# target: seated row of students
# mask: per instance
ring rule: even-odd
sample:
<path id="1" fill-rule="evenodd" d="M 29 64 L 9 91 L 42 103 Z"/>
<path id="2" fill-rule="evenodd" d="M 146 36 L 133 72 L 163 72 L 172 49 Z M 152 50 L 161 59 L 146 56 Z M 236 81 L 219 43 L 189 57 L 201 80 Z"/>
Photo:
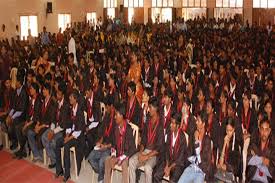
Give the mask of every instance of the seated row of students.
<path id="1" fill-rule="evenodd" d="M 130 122 L 139 104 L 135 102 L 135 84 L 130 82 L 128 86 L 128 95 L 130 99 L 127 105 L 115 107 L 115 96 L 110 93 L 103 100 L 106 106 L 106 113 L 101 121 L 100 107 L 95 90 L 90 87 L 86 92 L 86 100 L 81 96 L 77 90 L 73 90 L 66 98 L 66 83 L 61 81 L 56 85 L 56 102 L 53 98 L 51 86 L 46 82 L 41 88 L 37 83 L 31 83 L 27 89 L 24 85 L 24 76 L 17 74 L 16 91 L 11 93 L 10 111 L 2 117 L 2 125 L 7 131 L 12 142 L 11 150 L 15 150 L 19 142 L 21 148 L 13 154 L 18 159 L 26 157 L 27 153 L 25 147 L 27 141 L 34 156 L 34 161 L 42 161 L 42 151 L 44 147 L 51 160 L 50 168 L 56 167 L 56 177 L 63 175 L 66 182 L 70 177 L 70 147 L 76 147 L 78 173 L 80 172 L 81 162 L 85 154 L 93 169 L 99 173 L 98 181 L 110 182 L 111 170 L 117 163 L 123 167 L 123 181 L 136 182 L 136 171 L 140 166 L 144 166 L 146 182 L 159 182 L 163 176 L 170 176 L 170 182 L 187 182 L 192 179 L 196 182 L 213 179 L 214 175 L 219 179 L 226 179 L 220 172 L 227 171 L 230 176 L 240 176 L 241 168 L 242 152 L 247 151 L 248 155 L 247 163 L 249 168 L 247 170 L 247 178 L 256 179 L 274 180 L 274 148 L 270 122 L 265 116 L 258 125 L 255 114 L 250 108 L 249 104 L 251 97 L 247 91 L 243 96 L 243 105 L 241 115 L 236 116 L 236 105 L 234 101 L 228 100 L 226 92 L 222 92 L 220 97 L 221 107 L 217 116 L 214 112 L 213 102 L 209 100 L 204 108 L 193 115 L 191 111 L 192 105 L 191 101 L 187 98 L 183 100 L 181 113 L 177 114 L 177 110 L 173 109 L 173 93 L 168 90 L 164 93 L 163 104 L 155 97 L 150 94 L 150 90 L 145 90 L 143 95 L 141 117 L 142 124 L 140 124 L 141 140 L 136 150 L 133 134 L 130 126 L 124 124 Z M 268 143 L 259 150 L 249 150 L 257 144 L 265 142 L 258 142 L 257 133 L 260 138 L 269 138 Z M 249 158 L 256 155 L 265 157 L 260 161 Z M 64 169 L 62 165 L 61 148 L 64 147 Z M 84 118 L 84 111 L 87 111 L 87 122 Z M 267 101 L 266 107 L 270 107 L 271 103 Z M 223 117 L 223 113 L 227 113 L 227 118 Z M 259 163 L 264 168 L 259 168 Z M 243 145 L 247 144 L 247 149 Z M 250 142 L 246 143 L 247 138 Z"/>

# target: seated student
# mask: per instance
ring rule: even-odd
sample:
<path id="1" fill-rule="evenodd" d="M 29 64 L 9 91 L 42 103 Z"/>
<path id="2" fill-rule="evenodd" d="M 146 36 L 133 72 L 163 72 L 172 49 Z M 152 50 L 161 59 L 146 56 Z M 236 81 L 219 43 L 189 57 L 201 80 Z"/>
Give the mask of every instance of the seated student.
<path id="1" fill-rule="evenodd" d="M 29 129 L 32 129 L 33 130 L 36 124 L 39 119 L 40 112 L 42 103 L 41 104 L 41 100 L 39 96 L 39 85 L 36 83 L 31 83 L 29 88 L 29 92 L 28 92 L 30 96 L 29 104 L 26 115 L 26 121 L 23 123 L 17 126 L 16 131 L 17 137 L 19 141 L 20 147 L 20 148 L 14 155 L 19 159 L 20 159 L 27 156 L 27 152 L 25 152 L 25 145 L 27 141 L 27 133 Z"/>
<path id="2" fill-rule="evenodd" d="M 69 97 L 69 101 L 71 106 L 70 113 L 70 122 L 71 126 L 68 128 L 66 128 L 65 134 L 64 138 L 59 138 L 56 143 L 55 156 L 56 154 L 56 177 L 63 175 L 63 170 L 61 160 L 61 149 L 64 145 L 64 177 L 63 182 L 67 182 L 70 177 L 70 148 L 75 146 L 76 150 L 77 172 L 79 174 L 83 157 L 83 154 L 85 139 L 84 133 L 85 129 L 84 114 L 83 110 L 80 106 L 78 100 L 79 96 L 79 92 L 77 90 L 73 90 Z"/>
<path id="3" fill-rule="evenodd" d="M 54 121 L 56 106 L 51 96 L 51 86 L 48 84 L 44 84 L 42 92 L 44 98 L 42 104 L 40 113 L 39 118 L 36 124 L 34 129 L 30 129 L 27 131 L 27 135 L 29 144 L 34 156 L 34 161 L 38 160 L 42 161 L 42 148 L 43 150 L 42 139 L 43 133 L 47 132 L 51 125 Z"/>
<path id="4" fill-rule="evenodd" d="M 159 156 L 164 150 L 163 146 L 164 142 L 164 138 L 163 121 L 161 121 L 160 113 L 159 108 L 159 103 L 156 97 L 154 97 L 150 99 L 149 103 L 150 119 L 146 123 L 143 130 L 142 135 L 141 144 L 139 152 L 132 156 L 129 161 L 130 183 L 136 183 L 136 171 L 138 167 L 143 166 L 144 166 L 145 176 L 146 183 L 151 183 L 152 181 L 152 175 L 153 169 L 157 163 Z"/>
<path id="5" fill-rule="evenodd" d="M 182 112 L 181 110 L 182 117 L 181 122 L 181 126 L 180 128 L 189 135 L 189 137 L 193 136 L 193 135 L 196 130 L 196 122 L 194 117 L 192 113 L 190 112 L 191 108 L 191 102 L 189 98 L 185 98 L 185 99 L 183 103 Z"/>
<path id="6" fill-rule="evenodd" d="M 126 110 L 125 109 L 124 105 L 118 105 L 116 108 L 115 117 L 116 125 L 114 131 L 115 142 L 111 150 L 111 156 L 107 157 L 105 161 L 105 170 L 104 183 L 110 183 L 111 181 L 111 172 L 115 165 L 121 165 L 122 167 L 122 175 L 123 183 L 129 183 L 129 179 L 128 164 L 129 159 L 136 151 L 136 147 L 132 129 L 125 117 Z"/>
<path id="7" fill-rule="evenodd" d="M 86 93 L 86 104 L 85 106 L 87 114 L 86 130 L 86 134 L 87 146 L 85 152 L 85 157 L 87 157 L 92 150 L 95 145 L 96 142 L 95 141 L 97 137 L 98 128 L 101 116 L 100 102 L 99 101 L 95 94 L 97 94 L 93 91 L 93 87 L 94 86 L 90 85 L 87 90 Z"/>
<path id="8" fill-rule="evenodd" d="M 271 132 L 271 125 L 269 120 L 265 119 L 261 121 L 259 126 L 259 130 L 254 133 L 253 133 L 252 137 L 251 142 L 248 149 L 248 157 L 247 176 L 246 178 L 247 182 L 256 183 L 273 183 L 275 180 L 275 139 L 272 133 Z"/>
<path id="9" fill-rule="evenodd" d="M 126 118 L 128 121 L 133 123 L 141 127 L 140 120 L 140 115 L 141 107 L 139 103 L 135 93 L 136 93 L 136 84 L 132 81 L 128 83 L 128 91 L 127 89 L 128 98 L 127 105 Z"/>
<path id="10" fill-rule="evenodd" d="M 169 182 L 172 183 L 176 183 L 179 179 L 184 169 L 185 163 L 187 159 L 187 143 L 186 138 L 183 132 L 180 128 L 181 118 L 179 114 L 175 113 L 174 113 L 171 118 L 170 131 L 171 132 L 167 139 L 165 157 L 165 161 L 162 162 L 160 166 L 156 167 L 154 172 L 155 172 L 153 176 L 154 180 L 153 182 L 157 183 L 161 182 L 163 176 L 169 177 Z"/>
<path id="11" fill-rule="evenodd" d="M 3 147 L 2 136 L 2 131 L 4 131 L 5 127 L 4 122 L 7 116 L 11 106 L 12 99 L 12 95 L 14 92 L 12 87 L 11 86 L 11 81 L 12 80 L 8 79 L 4 82 L 4 87 L 2 87 L 0 95 L 1 100 L 0 117 L 0 149 L 1 151 Z"/>
<path id="12" fill-rule="evenodd" d="M 102 183 L 104 178 L 105 162 L 106 158 L 110 155 L 110 150 L 114 142 L 115 116 L 115 110 L 113 104 L 113 99 L 111 96 L 107 96 L 104 100 L 104 102 L 106 106 L 106 111 L 101 124 L 98 130 L 98 137 L 96 140 L 96 145 L 87 158 L 89 163 L 90 163 L 95 172 L 99 173 L 98 178 L 98 183 Z"/>
<path id="13" fill-rule="evenodd" d="M 24 76 L 20 74 L 21 75 L 17 75 L 16 90 L 13 94 L 12 97 L 13 100 L 11 105 L 10 110 L 6 119 L 6 123 L 5 123 L 7 127 L 9 138 L 10 139 L 12 144 L 10 147 L 11 150 L 15 150 L 16 149 L 18 144 L 18 140 L 16 136 L 16 130 L 15 132 L 16 127 L 25 121 L 25 114 L 27 107 L 28 101 L 28 97 L 24 84 Z"/>
<path id="14" fill-rule="evenodd" d="M 43 133 L 42 138 L 42 143 L 46 150 L 47 154 L 51 161 L 51 164 L 47 167 L 51 169 L 55 167 L 56 163 L 56 158 L 55 153 L 56 143 L 58 139 L 63 138 L 64 131 L 65 129 L 70 127 L 70 105 L 66 98 L 65 99 L 66 87 L 66 83 L 64 82 L 60 82 L 57 89 L 56 96 L 57 102 L 57 106 L 56 110 L 54 114 L 54 123 L 51 124 L 51 128 L 47 129 L 45 133 Z"/>
<path id="15" fill-rule="evenodd" d="M 207 124 L 208 121 L 206 112 L 202 111 L 200 111 L 197 115 L 197 119 L 196 123 L 197 125 L 197 129 L 194 134 L 193 139 L 195 140 L 190 141 L 188 148 L 189 150 L 188 154 L 189 156 L 188 160 L 191 164 L 185 169 L 178 182 L 181 183 L 189 183 L 193 182 L 200 183 L 204 183 L 205 179 L 207 181 L 210 179 L 211 173 L 210 173 L 212 169 L 211 162 L 212 153 L 211 146 L 211 141 L 210 137 L 206 134 Z"/>
<path id="16" fill-rule="evenodd" d="M 239 176 L 241 159 L 240 144 L 240 143 L 239 139 L 237 139 L 235 131 L 236 122 L 234 118 L 228 118 L 226 121 L 226 134 L 224 138 L 223 148 L 219 149 L 220 155 L 219 163 L 217 165 L 218 172 L 216 173 L 215 177 L 220 180 L 225 182 L 228 181 L 234 181 L 235 177 L 235 176 Z"/>

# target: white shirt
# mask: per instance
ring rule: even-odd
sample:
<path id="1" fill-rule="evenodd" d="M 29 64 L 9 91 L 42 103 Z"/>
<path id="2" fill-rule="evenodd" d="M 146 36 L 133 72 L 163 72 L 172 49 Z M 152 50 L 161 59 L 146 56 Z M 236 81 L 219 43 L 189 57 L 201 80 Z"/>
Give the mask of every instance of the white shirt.
<path id="1" fill-rule="evenodd" d="M 68 47 L 69 53 L 73 53 L 74 55 L 74 62 L 77 66 L 78 64 L 77 63 L 76 52 L 76 48 L 75 41 L 73 37 L 72 36 L 69 42 Z"/>

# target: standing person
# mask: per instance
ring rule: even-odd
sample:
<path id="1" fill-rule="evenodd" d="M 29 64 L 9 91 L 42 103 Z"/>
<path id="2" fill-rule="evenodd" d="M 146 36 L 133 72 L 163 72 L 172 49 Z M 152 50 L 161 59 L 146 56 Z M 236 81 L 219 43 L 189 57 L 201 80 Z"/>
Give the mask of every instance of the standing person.
<path id="1" fill-rule="evenodd" d="M 190 183 L 194 182 L 199 183 L 204 183 L 205 179 L 207 182 L 210 178 L 211 174 L 211 160 L 212 154 L 211 141 L 210 137 L 206 134 L 207 124 L 208 126 L 208 121 L 206 112 L 202 111 L 197 114 L 197 122 L 196 120 L 197 129 L 194 134 L 193 138 L 195 139 L 190 142 L 189 149 L 189 154 L 188 152 L 189 157 L 188 160 L 191 164 L 185 169 L 178 182 L 181 183 Z"/>
<path id="2" fill-rule="evenodd" d="M 74 56 L 74 63 L 77 67 L 78 65 L 76 54 L 76 45 L 74 37 L 75 36 L 75 32 L 73 30 L 70 34 L 70 39 L 68 45 L 68 51 L 71 55 L 72 52 Z"/>
<path id="3" fill-rule="evenodd" d="M 130 183 L 136 183 L 136 171 L 138 167 L 143 166 L 144 166 L 145 176 L 145 182 L 147 183 L 151 183 L 152 181 L 152 176 L 153 170 L 159 158 L 159 155 L 164 151 L 163 147 L 164 141 L 163 122 L 161 120 L 159 109 L 159 103 L 157 99 L 158 98 L 153 97 L 152 99 L 151 97 L 149 104 L 150 118 L 147 123 L 146 121 L 145 127 L 142 133 L 142 137 L 141 144 L 139 151 L 139 152 L 132 156 L 129 161 Z"/>
<path id="4" fill-rule="evenodd" d="M 123 183 L 129 183 L 129 174 L 128 170 L 129 162 L 128 162 L 130 157 L 136 152 L 136 147 L 132 129 L 130 125 L 125 117 L 126 113 L 125 107 L 122 105 L 120 105 L 116 107 L 115 117 L 116 125 L 114 133 L 115 141 L 114 146 L 111 148 L 113 149 L 110 157 L 108 157 L 105 161 L 105 172 L 104 183 L 110 183 L 111 179 L 111 172 L 115 165 L 121 165 L 122 167 L 122 171 Z"/>
<path id="5" fill-rule="evenodd" d="M 41 44 L 44 45 L 48 45 L 52 42 L 50 42 L 49 33 L 47 31 L 45 25 L 43 28 L 43 32 L 41 34 Z"/>
<path id="6" fill-rule="evenodd" d="M 176 113 L 175 112 L 172 116 L 171 120 L 170 129 L 171 132 L 168 138 L 166 145 L 165 161 L 162 162 L 160 166 L 156 167 L 156 169 L 153 177 L 154 181 L 153 182 L 157 183 L 161 182 L 163 176 L 169 177 L 169 182 L 172 183 L 176 183 L 179 179 L 184 169 L 185 163 L 187 159 L 187 143 L 186 138 L 183 131 L 180 129 L 181 119 L 180 115 Z"/>
<path id="7" fill-rule="evenodd" d="M 60 29 L 59 27 L 59 32 L 57 33 L 56 38 L 57 46 L 60 46 L 58 47 L 62 46 L 64 38 L 62 31 L 61 27 Z"/>
<path id="8" fill-rule="evenodd" d="M 2 82 L 3 81 L 9 79 L 10 76 L 11 62 L 10 58 L 7 51 L 7 46 L 3 45 L 1 46 L 0 63 L 0 87 Z"/>
<path id="9" fill-rule="evenodd" d="M 259 126 L 259 130 L 254 133 L 249 146 L 248 153 L 247 179 L 248 182 L 256 183 L 260 182 L 267 183 L 271 183 L 275 181 L 275 147 L 274 145 L 275 139 L 272 133 L 271 132 L 271 128 L 270 121 L 266 119 L 265 119 L 261 121 Z"/>

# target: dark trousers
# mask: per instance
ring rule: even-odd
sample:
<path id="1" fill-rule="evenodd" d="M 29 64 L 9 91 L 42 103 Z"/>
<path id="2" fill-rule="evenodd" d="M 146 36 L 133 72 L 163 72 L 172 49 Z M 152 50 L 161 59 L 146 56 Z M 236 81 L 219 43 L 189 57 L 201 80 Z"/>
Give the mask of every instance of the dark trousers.
<path id="1" fill-rule="evenodd" d="M 24 123 L 19 123 L 21 124 L 17 125 L 15 130 L 18 141 L 20 145 L 20 151 L 23 151 L 26 143 L 27 142 L 27 138 L 26 135 L 22 132 L 23 126 L 24 128 Z"/>
<path id="2" fill-rule="evenodd" d="M 56 156 L 56 174 L 58 174 L 63 170 L 61 158 L 61 148 L 64 147 L 64 177 L 70 177 L 70 149 L 71 147 L 75 147 L 76 151 L 77 169 L 78 174 L 79 174 L 83 157 L 83 143 L 82 141 L 83 137 L 79 137 L 78 139 L 73 139 L 64 144 L 64 138 L 59 138 L 56 143 L 56 148 L 55 152 Z"/>
<path id="3" fill-rule="evenodd" d="M 160 183 L 162 180 L 164 175 L 164 171 L 166 164 L 164 161 L 163 163 L 162 163 L 154 169 L 153 176 L 153 182 L 156 183 Z M 175 183 L 178 182 L 179 179 L 182 174 L 184 169 L 183 168 L 182 166 L 175 166 L 174 169 L 171 170 L 170 174 L 170 178 L 169 182 L 171 183 Z"/>
<path id="4" fill-rule="evenodd" d="M 18 143 L 18 139 L 16 134 L 16 130 L 21 124 L 22 126 L 23 121 L 17 118 L 15 119 L 14 119 L 11 125 L 7 127 L 8 131 L 9 138 L 14 146 L 15 145 Z"/>
<path id="5" fill-rule="evenodd" d="M 95 128 L 90 130 L 89 130 L 86 135 L 86 141 L 85 154 L 85 158 L 87 158 L 88 157 L 90 153 L 93 149 L 95 145 L 97 136 L 97 128 Z"/>

